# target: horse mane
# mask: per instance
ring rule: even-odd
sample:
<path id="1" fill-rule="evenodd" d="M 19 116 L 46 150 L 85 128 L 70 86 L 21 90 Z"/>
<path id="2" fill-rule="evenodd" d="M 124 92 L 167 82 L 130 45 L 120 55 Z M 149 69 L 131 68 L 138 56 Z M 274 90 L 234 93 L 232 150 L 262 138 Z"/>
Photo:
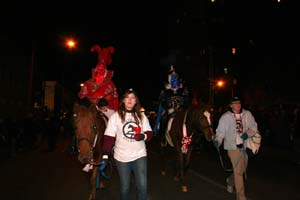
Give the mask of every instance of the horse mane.
<path id="1" fill-rule="evenodd" d="M 93 106 L 87 107 L 83 105 L 76 105 L 75 109 L 74 107 L 74 112 L 76 115 L 74 122 L 75 124 L 76 129 L 76 133 L 77 137 L 83 137 L 90 138 L 89 133 L 90 135 L 90 131 L 86 131 L 92 128 L 93 120 L 94 122 L 93 118 L 95 115 L 95 111 L 93 111 Z"/>
<path id="2" fill-rule="evenodd" d="M 193 130 L 197 130 L 198 128 L 198 121 L 197 121 L 199 116 L 203 115 L 203 113 L 205 110 L 209 110 L 209 106 L 203 103 L 202 103 L 195 105 L 191 105 L 187 108 L 186 125 L 188 129 Z"/>

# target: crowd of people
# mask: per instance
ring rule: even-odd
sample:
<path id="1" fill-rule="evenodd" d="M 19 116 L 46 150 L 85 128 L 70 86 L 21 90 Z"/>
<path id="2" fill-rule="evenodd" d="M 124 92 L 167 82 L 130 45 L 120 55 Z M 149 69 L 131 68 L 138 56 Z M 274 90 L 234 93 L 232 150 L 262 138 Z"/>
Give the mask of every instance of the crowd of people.
<path id="1" fill-rule="evenodd" d="M 72 124 L 72 113 L 59 113 L 55 114 L 51 112 L 46 108 L 34 108 L 32 111 L 28 112 L 24 118 L 19 118 L 7 117 L 3 119 L 0 119 L 0 127 L 1 143 L 1 147 L 6 147 L 9 153 L 8 157 L 13 157 L 17 156 L 18 151 L 19 152 L 42 148 L 42 150 L 46 152 L 50 152 L 54 151 L 57 147 L 57 143 L 64 143 L 60 146 L 61 151 L 66 151 L 70 144 L 71 146 L 70 142 L 74 135 L 74 130 Z"/>

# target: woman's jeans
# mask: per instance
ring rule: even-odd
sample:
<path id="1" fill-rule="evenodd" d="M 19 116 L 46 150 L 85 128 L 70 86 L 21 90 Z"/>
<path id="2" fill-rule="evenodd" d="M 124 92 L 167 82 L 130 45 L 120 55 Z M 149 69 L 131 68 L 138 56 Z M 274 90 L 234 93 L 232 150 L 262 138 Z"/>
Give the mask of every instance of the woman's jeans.
<path id="1" fill-rule="evenodd" d="M 134 161 L 123 163 L 125 162 L 120 162 L 116 160 L 115 161 L 120 179 L 120 199 L 123 200 L 129 200 L 130 198 L 130 193 L 131 175 L 132 171 L 134 174 L 137 193 L 137 200 L 147 200 L 147 157 L 143 157 Z"/>

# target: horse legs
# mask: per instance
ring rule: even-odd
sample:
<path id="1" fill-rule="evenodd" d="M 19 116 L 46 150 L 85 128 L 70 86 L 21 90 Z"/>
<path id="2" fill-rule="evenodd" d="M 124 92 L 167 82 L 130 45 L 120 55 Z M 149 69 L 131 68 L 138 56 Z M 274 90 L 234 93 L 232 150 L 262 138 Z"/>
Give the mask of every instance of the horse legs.
<path id="1" fill-rule="evenodd" d="M 185 157 L 185 162 L 184 171 L 186 172 L 189 167 L 190 163 L 191 154 L 193 150 L 193 148 L 194 147 L 190 146 L 188 151 Z"/>
<path id="2" fill-rule="evenodd" d="M 182 187 L 182 192 L 188 192 L 188 190 L 186 178 L 186 174 L 189 167 L 192 150 L 192 147 L 190 147 L 187 153 L 187 154 L 184 155 L 182 154 L 184 158 L 182 159 L 184 159 L 183 164 L 181 171 L 182 174 L 181 175 L 182 179 L 181 177 Z"/>
<path id="3" fill-rule="evenodd" d="M 181 191 L 184 192 L 188 192 L 188 188 L 187 186 L 185 174 L 186 174 L 186 156 L 181 152 L 181 148 L 177 147 L 176 149 L 177 153 L 176 176 L 174 178 L 175 181 L 180 181 L 181 183 Z"/>
<path id="4" fill-rule="evenodd" d="M 161 163 L 160 161 L 161 165 L 161 175 L 165 176 L 166 174 L 166 148 L 168 147 L 161 145 L 160 148 Z"/>
<path id="5" fill-rule="evenodd" d="M 98 172 L 98 168 L 96 167 L 94 167 L 92 171 L 92 172 L 89 182 L 90 180 L 90 192 L 88 200 L 95 200 L 96 198 L 96 180 Z"/>

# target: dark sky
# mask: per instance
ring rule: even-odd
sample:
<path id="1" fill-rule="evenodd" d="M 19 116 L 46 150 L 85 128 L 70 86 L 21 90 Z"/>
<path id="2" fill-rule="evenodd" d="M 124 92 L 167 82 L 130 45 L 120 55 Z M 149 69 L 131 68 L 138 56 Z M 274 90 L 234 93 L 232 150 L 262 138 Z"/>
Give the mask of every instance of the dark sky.
<path id="1" fill-rule="evenodd" d="M 60 79 L 63 68 L 70 85 L 79 83 L 89 78 L 91 70 L 96 64 L 96 54 L 89 53 L 89 48 L 96 43 L 102 46 L 113 45 L 116 49 L 112 64 L 109 68 L 115 72 L 114 80 L 118 87 L 124 89 L 130 87 L 137 88 L 145 99 L 156 99 L 165 79 L 168 65 L 172 60 L 175 64 L 181 76 L 196 87 L 206 81 L 208 56 L 207 49 L 208 45 L 221 50 L 215 58 L 216 70 L 222 71 L 223 66 L 229 65 L 233 62 L 228 52 L 233 46 L 237 47 L 238 53 L 234 61 L 239 63 L 239 74 L 247 86 L 260 82 L 270 82 L 277 91 L 281 84 L 284 89 L 297 83 L 296 73 L 299 62 L 299 33 L 297 29 L 299 14 L 296 5 L 292 5 L 291 1 L 283 0 L 280 4 L 275 1 L 237 1 L 217 1 L 214 5 L 207 0 L 193 0 L 189 1 L 173 1 L 133 3 L 115 1 L 66 3 L 61 1 L 42 2 L 33 4 L 29 2 L 4 4 L 0 7 L 2 31 L 15 38 L 19 45 L 30 53 L 33 45 L 36 55 L 35 66 L 41 72 L 37 72 L 42 79 Z M 64 40 L 71 35 L 78 40 L 78 48 L 71 52 L 64 47 Z M 199 73 L 202 78 L 196 78 Z"/>
<path id="2" fill-rule="evenodd" d="M 114 81 L 118 88 L 125 89 L 129 87 L 135 88 L 139 91 L 151 89 L 153 97 L 158 96 L 162 83 L 159 76 L 160 70 L 160 54 L 164 52 L 167 46 L 167 41 L 163 42 L 167 34 L 167 28 L 168 14 L 172 15 L 172 5 L 168 6 L 169 10 L 163 5 L 122 3 L 105 1 L 105 3 L 102 2 L 69 4 L 70 6 L 62 5 L 57 2 L 45 3 L 45 5 L 24 5 L 25 7 L 19 4 L 2 7 L 1 18 L 2 30 L 12 37 L 16 38 L 16 42 L 30 53 L 33 45 L 35 53 L 35 59 L 36 75 L 41 77 L 41 79 L 60 79 L 62 68 L 65 72 L 65 83 L 70 85 L 74 84 L 73 88 L 79 87 L 79 83 L 89 79 L 91 75 L 91 70 L 96 64 L 97 54 L 89 51 L 90 47 L 94 44 L 98 44 L 104 47 L 113 45 L 117 51 L 112 56 L 113 60 L 112 65 L 107 68 L 114 71 Z M 64 46 L 64 40 L 72 35 L 78 42 L 77 50 L 71 51 Z M 142 96 L 150 96 L 145 91 Z"/>
<path id="3" fill-rule="evenodd" d="M 298 79 L 300 59 L 299 49 L 300 41 L 299 35 L 300 31 L 298 27 L 300 15 L 297 9 L 300 5 L 295 1 L 282 0 L 280 4 L 276 1 L 255 1 L 252 3 L 246 2 L 235 3 L 231 10 L 229 19 L 230 25 L 226 27 L 231 30 L 232 37 L 229 41 L 237 46 L 238 52 L 237 56 L 241 66 L 241 74 L 245 85 L 247 84 L 249 88 L 254 88 L 259 84 L 265 91 L 269 91 L 269 95 L 273 94 L 279 96 L 283 99 L 300 99 L 298 93 L 295 89 L 298 84 Z"/>

